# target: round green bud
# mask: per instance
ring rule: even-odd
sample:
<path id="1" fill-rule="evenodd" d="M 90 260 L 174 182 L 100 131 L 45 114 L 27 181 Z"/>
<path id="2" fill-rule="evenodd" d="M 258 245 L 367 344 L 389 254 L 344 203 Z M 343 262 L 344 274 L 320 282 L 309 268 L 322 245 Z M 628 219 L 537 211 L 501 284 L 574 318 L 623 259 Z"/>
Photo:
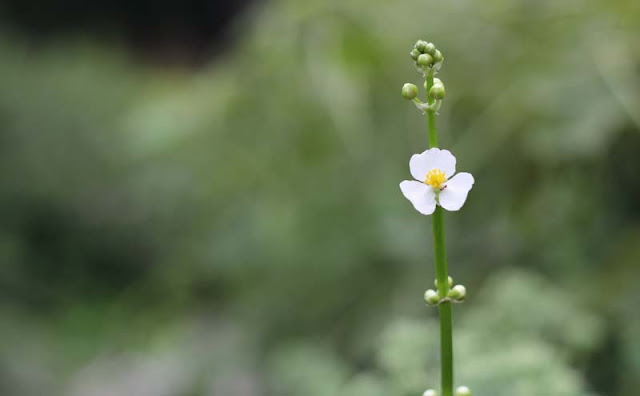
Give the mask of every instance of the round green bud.
<path id="1" fill-rule="evenodd" d="M 437 63 L 441 62 L 444 58 L 442 54 L 439 50 L 436 49 L 433 54 L 433 58 L 435 63 Z"/>
<path id="2" fill-rule="evenodd" d="M 444 85 L 440 84 L 434 84 L 430 90 L 429 91 L 429 96 L 433 98 L 433 99 L 440 100 L 444 99 L 445 95 L 445 90 Z"/>
<path id="3" fill-rule="evenodd" d="M 431 305 L 435 305 L 439 303 L 440 299 L 440 298 L 437 292 L 431 289 L 428 289 L 424 294 L 424 298 L 427 304 Z"/>
<path id="4" fill-rule="evenodd" d="M 433 59 L 429 54 L 422 54 L 418 56 L 417 60 L 417 64 L 422 67 L 431 66 Z"/>
<path id="5" fill-rule="evenodd" d="M 428 390 L 425 390 L 422 396 L 437 396 L 437 392 L 435 390 L 431 389 L 426 389 Z"/>
<path id="6" fill-rule="evenodd" d="M 442 81 L 439 79 L 440 78 L 434 77 L 433 81 L 433 85 L 439 85 L 437 84 L 443 85 Z M 428 85 L 426 79 L 423 85 L 424 85 L 425 90 L 428 89 Z"/>
<path id="7" fill-rule="evenodd" d="M 411 100 L 417 97 L 419 90 L 418 92 L 418 88 L 415 84 L 407 83 L 403 85 L 402 90 L 402 95 L 405 99 L 410 100 Z"/>
<path id="8" fill-rule="evenodd" d="M 470 396 L 472 395 L 470 390 L 468 387 L 464 386 L 461 386 L 457 388 L 455 392 L 455 396 Z"/>
<path id="9" fill-rule="evenodd" d="M 414 46 L 414 48 L 423 53 L 425 52 L 425 49 L 428 44 L 426 41 L 422 40 L 418 40 Z"/>
<path id="10" fill-rule="evenodd" d="M 418 56 L 421 54 L 419 50 L 415 49 L 414 49 L 410 52 L 410 56 L 411 56 L 413 60 L 417 60 Z"/>
<path id="11" fill-rule="evenodd" d="M 448 276 L 448 284 L 450 288 L 451 288 L 453 284 L 453 280 L 451 276 Z M 438 287 L 437 280 L 436 278 L 434 281 L 434 286 L 437 288 Z"/>
<path id="12" fill-rule="evenodd" d="M 435 45 L 432 43 L 427 43 L 423 52 L 433 55 L 434 55 L 435 51 L 437 51 Z"/>
<path id="13" fill-rule="evenodd" d="M 448 297 L 453 299 L 457 301 L 462 301 L 465 299 L 466 295 L 466 288 L 462 285 L 456 285 L 449 291 L 448 296 Z"/>

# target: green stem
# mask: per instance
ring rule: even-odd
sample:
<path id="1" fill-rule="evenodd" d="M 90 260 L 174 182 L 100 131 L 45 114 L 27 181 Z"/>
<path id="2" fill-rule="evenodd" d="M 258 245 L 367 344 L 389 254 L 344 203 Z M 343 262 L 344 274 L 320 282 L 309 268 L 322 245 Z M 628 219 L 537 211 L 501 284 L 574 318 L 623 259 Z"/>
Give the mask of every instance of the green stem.
<path id="1" fill-rule="evenodd" d="M 429 148 L 438 147 L 438 138 L 436 124 L 436 116 L 435 111 L 428 110 L 426 112 L 428 135 Z M 428 95 L 429 90 L 431 89 L 434 83 L 434 73 L 431 69 L 427 74 L 426 79 L 427 87 L 426 85 L 427 97 L 427 104 L 431 105 L 436 101 Z"/>
<path id="2" fill-rule="evenodd" d="M 453 352 L 452 329 L 452 306 L 451 302 L 447 301 L 441 303 L 438 307 L 439 311 L 441 346 L 441 376 L 442 396 L 453 396 Z M 449 291 L 447 262 L 444 237 L 444 210 L 438 205 L 433 215 L 433 240 L 437 283 L 438 291 L 441 297 L 446 297 Z"/>
<path id="3" fill-rule="evenodd" d="M 437 206 L 433 214 L 433 239 L 435 262 L 437 286 L 440 297 L 443 298 L 447 296 L 449 291 L 447 262 L 444 235 L 444 211 L 441 206 Z"/>
<path id="4" fill-rule="evenodd" d="M 441 345 L 441 376 L 442 396 L 453 396 L 453 352 L 452 329 L 452 309 L 451 302 L 445 301 L 438 306 L 439 310 Z M 447 297 L 449 290 L 447 261 L 445 245 L 444 228 L 444 211 L 441 206 L 437 206 L 433 215 L 432 223 L 433 227 L 433 246 L 435 259 L 436 281 L 440 297 Z M 436 125 L 436 115 L 434 111 L 426 111 L 429 146 L 431 148 L 438 146 L 438 139 Z M 428 92 L 433 85 L 433 71 L 429 71 L 426 79 Z M 431 104 L 435 101 L 430 97 L 427 104 Z"/>

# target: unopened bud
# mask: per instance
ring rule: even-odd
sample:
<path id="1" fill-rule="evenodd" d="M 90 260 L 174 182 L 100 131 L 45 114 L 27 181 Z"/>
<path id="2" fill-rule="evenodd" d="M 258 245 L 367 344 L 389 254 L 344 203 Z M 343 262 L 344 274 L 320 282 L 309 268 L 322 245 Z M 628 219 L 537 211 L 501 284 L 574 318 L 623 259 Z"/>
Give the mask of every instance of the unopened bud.
<path id="1" fill-rule="evenodd" d="M 433 85 L 439 85 L 437 84 L 444 85 L 440 79 L 436 77 L 434 77 L 433 81 Z M 425 80 L 423 85 L 424 85 L 425 90 L 429 88 L 428 87 L 427 80 Z"/>
<path id="2" fill-rule="evenodd" d="M 415 49 L 413 49 L 410 53 L 410 55 L 414 61 L 417 60 L 418 56 L 421 54 L 419 50 Z"/>
<path id="3" fill-rule="evenodd" d="M 444 58 L 442 54 L 439 50 L 436 49 L 433 54 L 433 59 L 435 63 L 437 63 L 441 62 Z"/>
<path id="4" fill-rule="evenodd" d="M 457 301 L 462 301 L 465 299 L 466 295 L 466 288 L 462 285 L 455 285 L 449 292 L 448 297 L 449 297 Z"/>
<path id="5" fill-rule="evenodd" d="M 451 288 L 453 284 L 453 280 L 451 276 L 448 276 L 448 284 L 450 288 Z M 436 278 L 434 281 L 434 285 L 437 289 L 438 286 L 438 282 Z"/>
<path id="6" fill-rule="evenodd" d="M 402 90 L 402 95 L 405 99 L 410 100 L 411 100 L 417 97 L 418 93 L 418 88 L 415 84 L 407 83 L 403 85 Z"/>
<path id="7" fill-rule="evenodd" d="M 425 52 L 425 49 L 428 44 L 426 41 L 422 40 L 418 40 L 414 46 L 414 48 L 423 53 Z"/>
<path id="8" fill-rule="evenodd" d="M 440 298 L 437 292 L 431 289 L 429 289 L 424 293 L 424 298 L 427 304 L 431 305 L 435 305 L 439 304 Z"/>
<path id="9" fill-rule="evenodd" d="M 461 386 L 457 388 L 455 392 L 455 396 L 471 396 L 471 392 L 469 388 L 465 386 Z"/>
<path id="10" fill-rule="evenodd" d="M 427 43 L 423 52 L 427 53 L 431 55 L 434 55 L 435 51 L 437 51 L 435 45 L 432 43 Z"/>
<path id="11" fill-rule="evenodd" d="M 431 389 L 426 389 L 428 390 L 425 390 L 422 396 L 437 396 L 437 392 L 435 390 Z"/>
<path id="12" fill-rule="evenodd" d="M 433 98 L 433 99 L 440 100 L 444 99 L 445 95 L 445 89 L 443 84 L 434 84 L 432 88 L 429 91 L 429 96 Z"/>
<path id="13" fill-rule="evenodd" d="M 428 54 L 422 54 L 418 56 L 417 60 L 417 64 L 420 66 L 424 67 L 429 66 L 432 64 L 433 60 L 432 56 Z"/>

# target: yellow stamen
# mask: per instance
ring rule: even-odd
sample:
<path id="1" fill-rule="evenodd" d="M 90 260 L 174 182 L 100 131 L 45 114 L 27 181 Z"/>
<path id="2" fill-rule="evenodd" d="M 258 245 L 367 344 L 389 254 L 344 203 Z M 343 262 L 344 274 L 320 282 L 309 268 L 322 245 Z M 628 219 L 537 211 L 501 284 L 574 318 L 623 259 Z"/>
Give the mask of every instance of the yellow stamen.
<path id="1" fill-rule="evenodd" d="M 434 188 L 441 188 L 441 186 L 446 180 L 445 174 L 442 170 L 438 169 L 431 169 L 426 176 L 424 183 L 433 187 Z"/>

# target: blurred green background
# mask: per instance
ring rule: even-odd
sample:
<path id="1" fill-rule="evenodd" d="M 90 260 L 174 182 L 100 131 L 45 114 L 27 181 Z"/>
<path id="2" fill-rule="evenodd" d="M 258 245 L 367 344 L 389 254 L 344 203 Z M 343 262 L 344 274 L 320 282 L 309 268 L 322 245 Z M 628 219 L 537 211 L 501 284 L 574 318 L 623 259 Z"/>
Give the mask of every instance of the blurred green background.
<path id="1" fill-rule="evenodd" d="M 186 47 L 193 37 L 181 37 L 173 47 L 96 32 L 87 22 L 78 29 L 33 35 L 40 25 L 13 24 L 13 13 L 0 12 L 0 395 L 59 395 L 410 396 L 439 385 L 437 312 L 424 306 L 422 295 L 434 279 L 429 217 L 420 216 L 401 195 L 397 183 L 409 177 L 408 158 L 426 147 L 425 118 L 399 95 L 403 82 L 421 84 L 408 53 L 418 38 L 435 42 L 446 58 L 440 75 L 448 90 L 439 116 L 440 142 L 458 157 L 458 169 L 474 173 L 476 183 L 463 210 L 446 216 L 450 272 L 468 291 L 467 303 L 454 307 L 456 385 L 468 385 L 478 396 L 531 396 L 636 395 L 640 386 L 640 75 L 640 8 L 636 0 L 318 1 L 259 0 L 237 10 L 213 40 Z M 33 13 L 46 19 L 46 10 L 34 6 Z"/>

